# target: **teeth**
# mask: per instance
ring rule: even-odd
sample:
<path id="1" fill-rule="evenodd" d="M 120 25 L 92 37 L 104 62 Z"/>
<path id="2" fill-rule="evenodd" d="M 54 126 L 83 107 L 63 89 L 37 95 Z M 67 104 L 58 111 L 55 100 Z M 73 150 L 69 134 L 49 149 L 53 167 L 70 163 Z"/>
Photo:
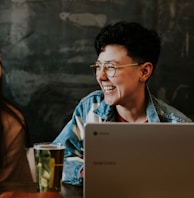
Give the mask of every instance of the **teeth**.
<path id="1" fill-rule="evenodd" d="M 114 86 L 105 86 L 103 87 L 104 91 L 110 91 L 114 89 Z"/>

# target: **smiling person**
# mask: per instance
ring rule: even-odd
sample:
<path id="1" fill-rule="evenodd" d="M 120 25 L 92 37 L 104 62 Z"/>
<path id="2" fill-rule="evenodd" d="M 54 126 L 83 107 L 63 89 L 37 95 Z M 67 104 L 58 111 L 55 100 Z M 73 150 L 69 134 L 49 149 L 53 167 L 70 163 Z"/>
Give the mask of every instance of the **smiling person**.
<path id="1" fill-rule="evenodd" d="M 191 122 L 193 121 L 176 109 L 153 96 L 150 92 L 147 83 L 154 71 L 160 55 L 161 42 L 160 38 L 156 32 L 148 29 L 137 23 L 133 23 L 121 21 L 112 25 L 108 25 L 101 30 L 96 37 L 95 42 L 95 47 L 97 54 L 97 60 L 91 66 L 95 71 L 97 81 L 102 89 L 92 92 L 81 100 L 75 109 L 72 118 L 62 131 L 54 141 L 66 144 L 65 162 L 63 178 L 63 182 L 75 185 L 83 185 L 84 172 L 83 171 L 83 155 L 84 127 L 86 123 L 93 122 L 118 122 L 141 123 L 150 123 L 169 122 L 173 123 L 186 122 Z"/>

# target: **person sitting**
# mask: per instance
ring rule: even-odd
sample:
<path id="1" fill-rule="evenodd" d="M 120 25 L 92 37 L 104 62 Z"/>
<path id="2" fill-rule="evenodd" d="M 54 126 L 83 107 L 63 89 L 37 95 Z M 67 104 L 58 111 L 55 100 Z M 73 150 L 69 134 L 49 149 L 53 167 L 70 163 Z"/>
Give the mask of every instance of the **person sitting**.
<path id="1" fill-rule="evenodd" d="M 27 158 L 27 145 L 26 147 L 28 137 L 27 134 L 27 129 L 24 117 L 21 112 L 4 97 L 2 89 L 2 63 L 0 59 L 0 142 L 1 140 L 0 147 L 0 186 L 5 183 L 33 183 L 33 181 L 29 165 Z M 10 188 L 6 190 L 11 190 Z"/>
<path id="2" fill-rule="evenodd" d="M 75 185 L 83 185 L 84 171 L 84 163 L 83 159 L 84 153 L 84 149 L 83 145 L 84 139 L 84 127 L 87 123 L 94 122 L 117 122 L 140 123 L 151 123 L 168 122 L 173 123 L 188 122 L 192 122 L 192 120 L 178 110 L 153 96 L 148 88 L 147 83 L 154 71 L 159 58 L 161 47 L 161 40 L 156 31 L 148 29 L 138 23 L 123 21 L 116 22 L 118 23 L 108 25 L 101 29 L 95 39 L 95 47 L 97 54 L 97 61 L 90 67 L 94 69 L 97 81 L 101 88 L 102 89 L 93 92 L 81 99 L 81 100 L 74 110 L 72 118 L 63 129 L 53 142 L 59 143 L 63 143 L 66 147 L 64 167 L 63 182 Z"/>

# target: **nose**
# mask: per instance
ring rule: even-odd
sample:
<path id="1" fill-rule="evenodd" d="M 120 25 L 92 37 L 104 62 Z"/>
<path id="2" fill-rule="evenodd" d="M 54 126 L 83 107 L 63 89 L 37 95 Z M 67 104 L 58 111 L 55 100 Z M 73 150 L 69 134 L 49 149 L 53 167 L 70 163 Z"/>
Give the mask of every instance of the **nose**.
<path id="1" fill-rule="evenodd" d="M 102 67 L 98 72 L 97 79 L 102 80 L 107 80 L 108 78 L 108 77 L 105 71 L 106 68 Z"/>

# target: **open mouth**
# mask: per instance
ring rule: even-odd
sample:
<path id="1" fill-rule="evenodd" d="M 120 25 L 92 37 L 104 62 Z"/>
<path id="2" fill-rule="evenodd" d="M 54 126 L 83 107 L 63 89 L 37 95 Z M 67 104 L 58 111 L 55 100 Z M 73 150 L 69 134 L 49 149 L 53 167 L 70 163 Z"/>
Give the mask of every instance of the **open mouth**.
<path id="1" fill-rule="evenodd" d="M 104 93 L 105 92 L 109 92 L 115 89 L 115 86 L 103 86 Z"/>

